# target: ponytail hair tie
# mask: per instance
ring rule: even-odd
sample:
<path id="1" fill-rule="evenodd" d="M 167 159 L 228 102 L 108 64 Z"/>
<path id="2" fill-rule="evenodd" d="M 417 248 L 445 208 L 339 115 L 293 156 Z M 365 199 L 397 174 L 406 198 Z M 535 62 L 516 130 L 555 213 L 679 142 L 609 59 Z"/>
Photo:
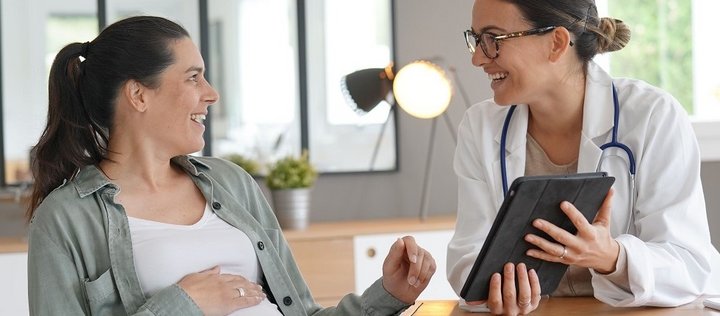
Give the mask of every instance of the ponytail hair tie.
<path id="1" fill-rule="evenodd" d="M 87 58 L 88 53 L 90 45 L 90 42 L 86 42 L 82 44 L 80 54 L 83 58 Z"/>

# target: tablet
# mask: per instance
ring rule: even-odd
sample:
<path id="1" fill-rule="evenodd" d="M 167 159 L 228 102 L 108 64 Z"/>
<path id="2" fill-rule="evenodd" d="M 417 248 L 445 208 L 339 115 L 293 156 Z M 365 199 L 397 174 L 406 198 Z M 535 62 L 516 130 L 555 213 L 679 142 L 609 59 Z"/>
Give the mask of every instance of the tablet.
<path id="1" fill-rule="evenodd" d="M 574 204 L 591 223 L 615 179 L 604 172 L 552 176 L 531 176 L 517 178 L 511 185 L 479 254 L 461 291 L 461 297 L 468 301 L 486 300 L 488 296 L 490 277 L 497 272 L 502 273 L 503 267 L 507 262 L 518 263 L 525 263 L 529 269 L 535 269 L 539 278 L 542 294 L 549 294 L 556 289 L 567 268 L 566 264 L 543 261 L 526 255 L 527 250 L 535 246 L 523 240 L 525 235 L 532 233 L 552 241 L 554 240 L 548 235 L 532 226 L 533 220 L 539 218 L 549 221 L 573 234 L 578 231 L 559 207 L 561 201 L 568 201 Z"/>

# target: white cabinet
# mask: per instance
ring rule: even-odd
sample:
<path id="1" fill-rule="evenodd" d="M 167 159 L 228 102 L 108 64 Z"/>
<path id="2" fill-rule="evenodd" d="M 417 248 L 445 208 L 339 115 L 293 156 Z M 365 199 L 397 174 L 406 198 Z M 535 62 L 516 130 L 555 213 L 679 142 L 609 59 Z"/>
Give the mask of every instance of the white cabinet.
<path id="1" fill-rule="evenodd" d="M 430 283 L 420 296 L 418 300 L 452 300 L 458 298 L 449 284 L 446 277 L 446 252 L 447 246 L 453 234 L 452 230 L 437 231 L 403 232 L 385 234 L 365 235 L 358 235 L 354 239 L 355 293 L 361 293 L 382 275 L 382 266 L 385 258 L 391 246 L 398 238 L 406 235 L 413 236 L 418 244 L 430 252 L 436 262 L 437 269 Z"/>
<path id="2" fill-rule="evenodd" d="M 10 316 L 21 315 L 29 315 L 28 298 L 27 269 L 27 253 L 0 253 L 0 315 L 6 315 Z"/>

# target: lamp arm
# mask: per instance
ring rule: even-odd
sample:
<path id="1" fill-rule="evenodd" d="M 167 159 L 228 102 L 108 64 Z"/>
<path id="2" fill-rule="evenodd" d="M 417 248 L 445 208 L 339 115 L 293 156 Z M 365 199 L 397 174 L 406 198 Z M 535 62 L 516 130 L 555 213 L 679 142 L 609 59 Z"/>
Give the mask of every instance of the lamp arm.
<path id="1" fill-rule="evenodd" d="M 451 119 L 447 113 L 447 111 L 446 111 L 442 113 L 443 118 L 449 131 L 450 136 L 452 137 L 454 145 L 455 144 L 457 144 L 457 137 L 455 129 L 454 131 L 454 126 L 455 126 L 451 120 Z"/>
<path id="2" fill-rule="evenodd" d="M 470 105 L 469 97 L 468 96 L 466 91 L 461 83 L 461 82 L 454 67 L 449 67 L 449 72 L 451 72 L 453 76 L 453 79 L 462 97 L 465 104 L 466 109 L 469 109 Z"/>
<path id="3" fill-rule="evenodd" d="M 428 214 L 429 198 L 428 191 L 429 193 L 430 179 L 430 172 L 432 164 L 433 153 L 436 131 L 437 117 L 432 119 L 432 121 L 427 156 L 426 160 L 426 164 L 424 172 L 423 183 L 423 187 L 421 197 L 421 201 L 419 217 L 420 221 L 423 222 L 427 219 Z"/>
<path id="4" fill-rule="evenodd" d="M 385 131 L 391 116 L 395 110 L 395 106 L 390 106 L 387 117 L 383 124 L 381 128 L 381 130 L 376 141 L 371 160 L 370 165 L 369 171 L 373 171 L 375 166 L 376 161 L 379 151 L 380 145 L 382 141 Z"/>

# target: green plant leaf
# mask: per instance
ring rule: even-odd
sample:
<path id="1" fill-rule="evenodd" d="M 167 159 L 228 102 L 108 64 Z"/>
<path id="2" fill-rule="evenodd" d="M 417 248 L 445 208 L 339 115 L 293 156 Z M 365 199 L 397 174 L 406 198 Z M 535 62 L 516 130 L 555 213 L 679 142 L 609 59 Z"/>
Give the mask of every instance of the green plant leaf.
<path id="1" fill-rule="evenodd" d="M 271 190 L 275 190 L 299 188 L 307 188 L 313 185 L 317 177 L 317 173 L 313 166 L 309 163 L 307 151 L 304 151 L 300 157 L 288 156 L 279 160 L 272 165 L 266 178 L 266 184 Z"/>
<path id="2" fill-rule="evenodd" d="M 260 169 L 260 164 L 256 161 L 252 159 L 246 157 L 240 154 L 232 154 L 224 158 L 234 163 L 244 169 L 248 174 L 253 175 L 257 175 Z"/>

